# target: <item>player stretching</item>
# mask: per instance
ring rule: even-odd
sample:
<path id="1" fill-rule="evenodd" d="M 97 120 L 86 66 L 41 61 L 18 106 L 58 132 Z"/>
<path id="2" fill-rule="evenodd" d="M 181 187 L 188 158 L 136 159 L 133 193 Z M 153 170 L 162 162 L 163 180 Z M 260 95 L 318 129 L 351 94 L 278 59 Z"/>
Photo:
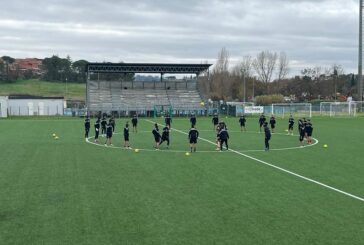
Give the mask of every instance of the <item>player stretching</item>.
<path id="1" fill-rule="evenodd" d="M 191 128 L 195 127 L 196 125 L 196 117 L 194 113 L 193 112 L 190 118 Z"/>
<path id="2" fill-rule="evenodd" d="M 270 145 L 269 147 L 269 142 L 271 138 L 271 133 L 267 122 L 264 123 L 265 140 L 265 151 L 269 151 Z"/>
<path id="3" fill-rule="evenodd" d="M 99 143 L 98 138 L 99 138 L 100 126 L 100 118 L 97 118 L 97 119 L 94 125 L 95 131 L 95 136 L 94 141 L 95 143 Z"/>
<path id="4" fill-rule="evenodd" d="M 192 127 L 189 132 L 188 137 L 190 145 L 190 151 L 193 152 L 193 151 L 196 152 L 196 148 L 197 140 L 199 136 L 199 133 L 195 127 Z"/>
<path id="5" fill-rule="evenodd" d="M 170 130 L 171 126 L 172 119 L 169 114 L 166 114 L 165 119 L 165 123 L 166 125 Z"/>
<path id="6" fill-rule="evenodd" d="M 160 144 L 158 145 L 161 145 L 165 140 L 167 143 L 167 149 L 168 149 L 170 144 L 169 135 L 169 129 L 166 125 L 163 129 L 161 140 Z"/>
<path id="7" fill-rule="evenodd" d="M 134 114 L 132 120 L 131 119 L 132 122 L 133 132 L 137 132 L 137 129 L 138 119 L 136 114 Z"/>
<path id="8" fill-rule="evenodd" d="M 129 139 L 129 125 L 127 121 L 126 124 L 124 128 L 124 147 L 126 148 L 130 148 Z"/>
<path id="9" fill-rule="evenodd" d="M 273 114 L 270 119 L 269 123 L 271 127 L 271 128 L 273 134 L 275 130 L 276 120 Z"/>
<path id="10" fill-rule="evenodd" d="M 310 119 L 308 119 L 306 124 L 305 126 L 305 130 L 307 138 L 307 142 L 308 144 L 312 144 L 312 137 L 313 127 L 311 122 Z"/>
<path id="11" fill-rule="evenodd" d="M 245 132 L 246 130 L 246 125 L 245 127 L 246 121 L 245 115 L 243 115 L 239 117 L 241 118 L 239 120 L 241 131 L 243 131 L 243 128 Z"/>
<path id="12" fill-rule="evenodd" d="M 219 121 L 219 120 L 218 116 L 215 112 L 212 119 L 212 122 L 214 126 L 213 125 L 214 129 L 215 131 L 218 125 Z"/>
<path id="13" fill-rule="evenodd" d="M 155 144 L 155 149 L 158 150 L 159 150 L 160 140 L 161 142 L 161 136 L 159 132 L 158 124 L 156 122 L 155 125 L 153 126 L 155 126 L 152 132 L 153 136 L 154 136 Z"/>
<path id="14" fill-rule="evenodd" d="M 88 117 L 86 117 L 84 125 L 85 129 L 85 138 L 88 138 L 89 137 L 90 123 L 90 118 Z"/>
<path id="15" fill-rule="evenodd" d="M 259 118 L 259 122 L 260 128 L 259 129 L 261 133 L 261 130 L 266 121 L 266 119 L 264 114 L 263 112 Z"/>
<path id="16" fill-rule="evenodd" d="M 293 135 L 293 133 L 294 119 L 292 115 L 289 116 L 288 125 L 288 136 L 289 134 Z"/>

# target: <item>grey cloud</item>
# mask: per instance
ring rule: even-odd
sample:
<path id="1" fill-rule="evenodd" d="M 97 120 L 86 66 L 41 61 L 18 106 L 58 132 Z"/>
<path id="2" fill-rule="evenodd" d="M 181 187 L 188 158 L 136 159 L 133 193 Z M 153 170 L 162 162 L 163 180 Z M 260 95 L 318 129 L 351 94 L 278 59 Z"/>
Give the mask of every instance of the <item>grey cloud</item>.
<path id="1" fill-rule="evenodd" d="M 218 0 L 187 0 L 183 1 L 147 0 L 104 0 L 74 1 L 68 0 L 58 1 L 54 0 L 12 1 L 0 0 L 0 55 L 8 54 L 17 57 L 34 56 L 41 57 L 57 54 L 64 56 L 68 54 L 75 59 L 87 59 L 91 61 L 101 61 L 105 60 L 139 62 L 199 62 L 203 60 L 213 61 L 222 47 L 227 47 L 234 62 L 248 54 L 254 55 L 262 50 L 285 51 L 295 67 L 295 72 L 309 64 L 330 65 L 334 63 L 344 64 L 347 71 L 356 71 L 358 15 L 358 3 L 354 0 L 232 0 L 228 1 Z"/>

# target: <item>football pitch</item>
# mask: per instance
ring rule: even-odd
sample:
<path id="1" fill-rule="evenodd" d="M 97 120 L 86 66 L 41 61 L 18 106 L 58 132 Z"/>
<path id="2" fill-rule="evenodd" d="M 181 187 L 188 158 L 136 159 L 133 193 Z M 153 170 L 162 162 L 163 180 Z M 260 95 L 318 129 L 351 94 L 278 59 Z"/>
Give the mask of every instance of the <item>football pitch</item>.
<path id="1" fill-rule="evenodd" d="M 259 133 L 258 118 L 247 118 L 247 132 L 240 132 L 237 118 L 223 118 L 229 130 L 230 138 L 229 143 L 230 151 L 217 152 L 214 145 L 215 135 L 210 118 L 197 118 L 197 125 L 200 135 L 196 153 L 185 155 L 189 150 L 187 135 L 189 124 L 188 118 L 172 119 L 171 143 L 169 150 L 164 143 L 159 151 L 153 150 L 154 140 L 152 133 L 154 119 L 139 119 L 138 133 L 130 133 L 131 150 L 122 149 L 123 139 L 122 130 L 127 119 L 116 119 L 116 133 L 113 137 L 113 147 L 104 147 L 105 138 L 100 138 L 100 145 L 94 145 L 92 136 L 87 143 L 84 138 L 83 119 L 62 118 L 0 119 L 0 244 L 233 244 L 364 244 L 364 187 L 363 132 L 364 118 L 331 118 L 313 117 L 314 145 L 301 148 L 297 137 L 297 118 L 294 126 L 295 136 L 286 135 L 287 119 L 277 119 L 276 133 L 272 135 L 270 152 L 264 152 L 264 133 Z M 59 136 L 58 141 L 52 137 L 53 132 Z M 91 126 L 91 137 L 94 130 Z"/>

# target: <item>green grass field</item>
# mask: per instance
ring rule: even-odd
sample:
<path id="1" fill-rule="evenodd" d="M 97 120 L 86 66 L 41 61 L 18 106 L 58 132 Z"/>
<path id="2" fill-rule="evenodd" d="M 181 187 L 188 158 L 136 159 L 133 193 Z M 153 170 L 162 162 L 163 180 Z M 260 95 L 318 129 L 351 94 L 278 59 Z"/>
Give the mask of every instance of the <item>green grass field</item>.
<path id="1" fill-rule="evenodd" d="M 264 135 L 258 133 L 257 119 L 247 119 L 248 133 L 240 132 L 236 118 L 225 119 L 231 135 L 230 148 L 238 152 L 216 152 L 214 145 L 200 139 L 198 145 L 198 152 L 185 156 L 188 149 L 187 136 L 177 131 L 171 131 L 171 148 L 153 151 L 152 123 L 140 118 L 138 134 L 131 133 L 131 147 L 141 149 L 139 153 L 121 149 L 123 135 L 115 134 L 113 138 L 114 148 L 85 143 L 82 119 L 55 118 L 39 119 L 0 119 L 1 136 L 0 141 L 0 244 L 223 244 L 364 244 L 364 201 L 348 195 L 364 198 L 363 130 L 364 118 L 313 118 L 314 136 L 319 142 L 312 147 L 298 148 L 298 136 L 285 136 L 286 120 L 278 120 L 277 134 L 273 135 L 271 142 L 272 151 L 264 152 Z M 210 119 L 198 118 L 197 124 L 201 138 L 214 141 L 214 135 Z M 345 192 L 340 192 L 264 164 L 260 160 Z M 188 119 L 174 119 L 172 127 L 185 132 L 189 129 Z M 117 119 L 117 132 L 121 132 L 126 119 Z M 58 140 L 52 139 L 53 132 L 60 136 Z M 323 148 L 323 144 L 328 144 L 329 148 Z"/>
<path id="2" fill-rule="evenodd" d="M 19 80 L 13 83 L 0 83 L 0 95 L 19 94 L 25 94 L 37 96 L 62 96 L 68 99 L 75 100 L 85 100 L 85 89 L 86 85 L 84 84 L 68 82 L 66 90 L 66 83 L 60 82 L 50 82 L 33 79 L 34 80 Z"/>

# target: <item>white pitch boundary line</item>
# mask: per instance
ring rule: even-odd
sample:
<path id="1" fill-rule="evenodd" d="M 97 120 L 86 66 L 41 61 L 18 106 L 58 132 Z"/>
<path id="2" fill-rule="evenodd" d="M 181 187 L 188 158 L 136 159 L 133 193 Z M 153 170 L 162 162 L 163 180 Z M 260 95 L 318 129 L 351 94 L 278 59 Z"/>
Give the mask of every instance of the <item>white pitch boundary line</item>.
<path id="1" fill-rule="evenodd" d="M 328 185 L 310 178 L 304 176 L 285 169 L 269 163 L 264 161 L 248 155 L 237 151 L 230 148 L 229 151 L 233 152 L 237 154 L 265 165 L 276 169 L 289 174 L 305 180 L 309 182 L 314 183 L 321 186 L 334 191 L 350 197 L 358 200 L 364 202 L 364 198 L 360 197 L 344 191 Z M 200 139 L 211 144 L 216 145 L 215 143 L 209 140 L 199 137 L 199 139 Z M 177 129 L 171 128 L 175 131 L 183 134 L 188 135 L 187 133 Z M 157 123 L 152 121 L 146 119 L 146 121 L 150 122 L 151 123 Z"/>

